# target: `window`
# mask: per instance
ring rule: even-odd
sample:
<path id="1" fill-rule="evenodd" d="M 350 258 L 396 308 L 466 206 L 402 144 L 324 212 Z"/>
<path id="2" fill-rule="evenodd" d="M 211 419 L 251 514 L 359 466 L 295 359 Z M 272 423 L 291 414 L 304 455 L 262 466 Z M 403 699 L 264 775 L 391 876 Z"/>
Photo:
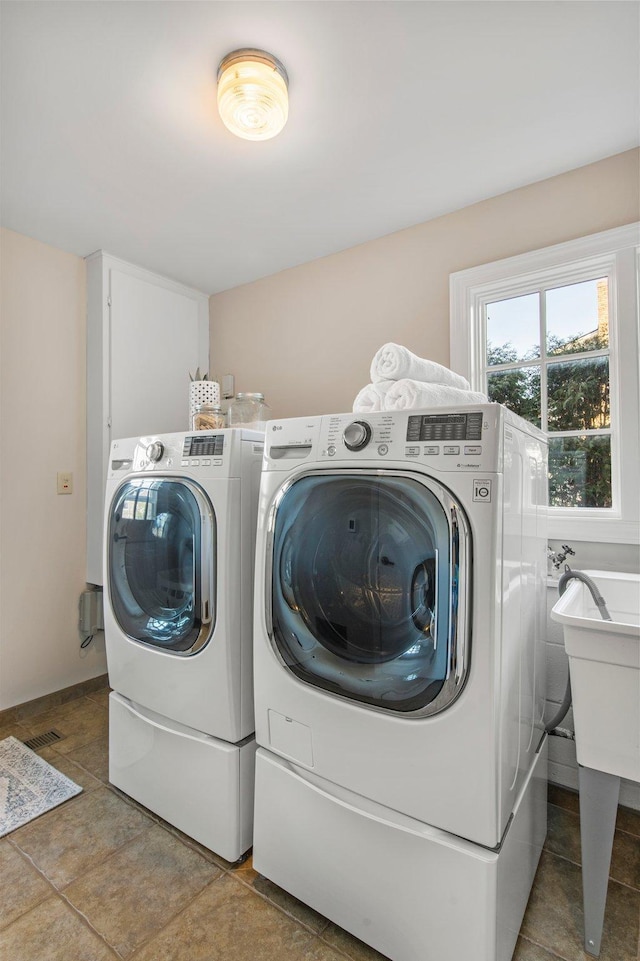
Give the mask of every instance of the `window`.
<path id="1" fill-rule="evenodd" d="M 638 443 L 638 292 L 640 225 L 636 224 L 451 275 L 451 362 L 454 369 L 466 375 L 474 387 L 548 432 L 549 439 L 549 469 L 550 537 L 638 543 L 638 508 L 637 481 L 640 465 Z"/>

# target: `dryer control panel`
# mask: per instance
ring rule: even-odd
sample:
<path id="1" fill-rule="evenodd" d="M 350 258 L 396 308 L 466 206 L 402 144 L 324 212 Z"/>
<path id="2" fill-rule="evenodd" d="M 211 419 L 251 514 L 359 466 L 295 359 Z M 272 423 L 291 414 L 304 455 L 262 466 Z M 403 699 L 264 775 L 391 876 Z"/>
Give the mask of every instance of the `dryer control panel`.
<path id="1" fill-rule="evenodd" d="M 264 444 L 264 435 L 260 432 L 246 430 L 242 428 L 231 428 L 217 431 L 180 432 L 121 439 L 112 442 L 109 461 L 108 478 L 118 479 L 127 474 L 136 473 L 179 474 L 185 476 L 191 476 L 200 481 L 208 479 L 241 476 L 245 461 L 261 462 Z"/>
<path id="2" fill-rule="evenodd" d="M 224 451 L 224 434 L 199 434 L 187 434 L 184 439 L 182 455 L 183 458 L 200 457 L 204 456 L 221 457 Z"/>

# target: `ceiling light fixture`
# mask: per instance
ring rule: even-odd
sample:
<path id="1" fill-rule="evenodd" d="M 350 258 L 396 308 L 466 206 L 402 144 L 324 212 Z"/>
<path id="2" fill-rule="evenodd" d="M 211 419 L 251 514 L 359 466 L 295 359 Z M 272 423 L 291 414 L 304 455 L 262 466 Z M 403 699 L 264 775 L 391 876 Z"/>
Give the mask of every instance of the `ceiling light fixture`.
<path id="1" fill-rule="evenodd" d="M 288 116 L 288 79 L 286 70 L 280 61 L 265 51 L 249 48 L 234 51 L 225 56 L 218 69 L 218 108 L 223 122 L 230 131 L 241 138 L 251 140 L 267 140 L 278 134 L 286 124 Z"/>

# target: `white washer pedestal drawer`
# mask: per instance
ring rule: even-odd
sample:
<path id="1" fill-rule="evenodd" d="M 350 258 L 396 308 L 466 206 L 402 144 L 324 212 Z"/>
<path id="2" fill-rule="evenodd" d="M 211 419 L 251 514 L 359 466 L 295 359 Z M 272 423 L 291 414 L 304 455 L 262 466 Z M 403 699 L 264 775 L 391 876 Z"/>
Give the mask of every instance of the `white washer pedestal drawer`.
<path id="1" fill-rule="evenodd" d="M 203 734 L 145 709 L 113 691 L 109 699 L 109 776 L 111 783 L 192 838 L 233 863 L 252 846 L 255 742 L 253 736 L 235 745 Z"/>
<path id="2" fill-rule="evenodd" d="M 500 849 L 490 850 L 424 824 L 345 790 L 260 748 L 256 756 L 256 806 L 253 861 L 254 869 L 394 961 L 511 961 L 546 832 L 546 741 L 521 791 Z"/>

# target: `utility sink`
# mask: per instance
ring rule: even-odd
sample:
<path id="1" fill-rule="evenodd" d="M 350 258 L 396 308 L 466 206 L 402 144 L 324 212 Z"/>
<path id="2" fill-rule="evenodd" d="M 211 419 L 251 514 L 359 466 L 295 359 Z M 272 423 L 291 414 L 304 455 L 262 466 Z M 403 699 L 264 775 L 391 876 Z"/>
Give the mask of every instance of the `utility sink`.
<path id="1" fill-rule="evenodd" d="M 602 936 L 609 872 L 621 777 L 640 782 L 640 575 L 599 571 L 584 571 L 602 595 L 612 620 L 603 620 L 587 584 L 577 579 L 569 581 L 566 590 L 553 607 L 551 617 L 562 624 L 570 671 L 579 780 L 585 951 L 595 957 L 599 956 Z"/>
<path id="2" fill-rule="evenodd" d="M 577 580 L 570 581 L 565 592 L 554 605 L 551 617 L 563 625 L 566 652 L 568 656 L 572 689 L 577 758 L 578 764 L 640 782 L 640 575 L 600 571 L 584 571 L 594 582 L 602 594 L 612 619 L 608 622 L 602 619 L 586 584 Z"/>

